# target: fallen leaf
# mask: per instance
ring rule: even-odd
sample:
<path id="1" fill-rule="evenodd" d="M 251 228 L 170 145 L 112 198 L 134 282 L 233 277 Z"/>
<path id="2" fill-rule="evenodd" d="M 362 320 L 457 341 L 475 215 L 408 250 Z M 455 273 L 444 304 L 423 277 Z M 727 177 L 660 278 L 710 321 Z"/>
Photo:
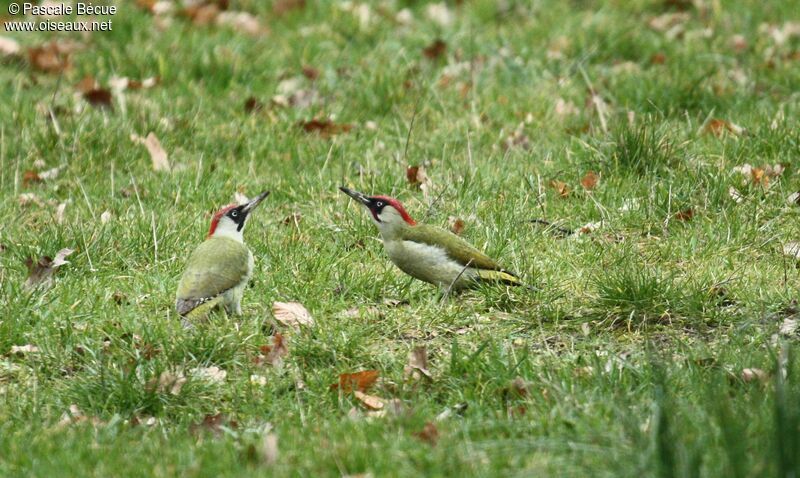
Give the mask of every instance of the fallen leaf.
<path id="1" fill-rule="evenodd" d="M 227 371 L 215 366 L 209 367 L 198 367 L 190 370 L 190 374 L 193 378 L 204 381 L 217 384 L 224 384 L 227 376 Z"/>
<path id="2" fill-rule="evenodd" d="M 306 0 L 276 0 L 272 6 L 272 10 L 275 15 L 280 16 L 295 10 L 303 10 L 306 6 Z"/>
<path id="3" fill-rule="evenodd" d="M 267 378 L 264 376 L 256 374 L 252 374 L 250 377 L 250 383 L 254 385 L 256 385 L 265 386 L 268 382 Z"/>
<path id="4" fill-rule="evenodd" d="M 382 398 L 364 393 L 358 390 L 355 390 L 354 393 L 355 398 L 361 402 L 365 407 L 371 410 L 380 410 L 384 408 L 384 401 Z"/>
<path id="5" fill-rule="evenodd" d="M 30 204 L 35 204 L 39 206 L 43 205 L 42 201 L 36 194 L 32 193 L 23 193 L 18 197 L 18 201 L 20 206 L 24 207 Z"/>
<path id="6" fill-rule="evenodd" d="M 9 352 L 10 355 L 16 355 L 23 356 L 28 354 L 32 354 L 39 353 L 40 349 L 36 346 L 31 344 L 24 344 L 26 345 L 16 346 L 17 345 L 12 346 Z"/>
<path id="7" fill-rule="evenodd" d="M 745 52 L 748 48 L 748 43 L 746 37 L 740 34 L 735 34 L 730 38 L 729 43 L 730 47 L 737 53 L 741 53 Z"/>
<path id="8" fill-rule="evenodd" d="M 77 91 L 83 94 L 94 89 L 99 88 L 99 86 L 95 78 L 91 75 L 87 75 L 80 80 L 75 86 Z"/>
<path id="9" fill-rule="evenodd" d="M 19 43 L 13 39 L 8 37 L 0 36 L 0 57 L 7 56 L 15 56 L 19 54 L 21 50 Z"/>
<path id="10" fill-rule="evenodd" d="M 569 197 L 571 191 L 568 185 L 561 181 L 555 179 L 550 181 L 550 185 L 556 190 L 561 198 L 565 198 Z"/>
<path id="11" fill-rule="evenodd" d="M 453 13 L 451 11 L 445 3 L 432 3 L 427 5 L 425 12 L 428 19 L 436 23 L 442 27 L 448 27 L 453 23 L 454 19 Z"/>
<path id="12" fill-rule="evenodd" d="M 164 371 L 157 377 L 151 378 L 145 385 L 145 390 L 151 393 L 158 393 L 175 395 L 175 396 L 179 395 L 183 386 L 187 380 L 185 376 L 179 372 Z"/>
<path id="13" fill-rule="evenodd" d="M 691 221 L 694 215 L 694 209 L 690 207 L 685 209 L 678 212 L 673 216 L 675 220 L 680 221 Z"/>
<path id="14" fill-rule="evenodd" d="M 216 24 L 219 26 L 225 26 L 245 33 L 254 37 L 262 36 L 268 32 L 267 28 L 263 25 L 257 17 L 247 12 L 240 12 L 231 11 L 218 14 L 216 18 Z"/>
<path id="15" fill-rule="evenodd" d="M 581 180 L 581 184 L 585 190 L 591 190 L 595 189 L 597 185 L 599 180 L 599 176 L 597 174 L 590 170 L 585 175 Z"/>
<path id="16" fill-rule="evenodd" d="M 352 128 L 352 124 L 336 123 L 328 119 L 313 119 L 299 124 L 306 133 L 316 133 L 325 138 L 340 134 L 349 132 Z"/>
<path id="17" fill-rule="evenodd" d="M 524 398 L 528 397 L 529 393 L 529 384 L 521 377 L 517 376 L 502 390 L 503 394 L 506 398 Z"/>
<path id="18" fill-rule="evenodd" d="M 223 413 L 218 413 L 213 415 L 209 414 L 205 415 L 202 421 L 194 424 L 190 425 L 190 432 L 195 435 L 201 432 L 205 431 L 213 433 L 216 436 L 221 436 L 225 429 L 234 429 L 238 428 L 238 423 L 234 420 L 229 420 Z"/>
<path id="19" fill-rule="evenodd" d="M 408 355 L 408 360 L 407 364 L 404 368 L 404 375 L 406 379 L 411 379 L 418 380 L 423 376 L 428 379 L 432 379 L 432 375 L 428 369 L 427 350 L 425 346 L 417 346 L 410 351 Z"/>
<path id="20" fill-rule="evenodd" d="M 28 186 L 32 183 L 38 183 L 43 181 L 39 174 L 35 171 L 31 170 L 26 170 L 23 174 L 22 183 L 23 181 L 23 186 Z"/>
<path id="21" fill-rule="evenodd" d="M 459 218 L 451 215 L 448 219 L 448 224 L 450 231 L 459 236 L 463 231 L 465 227 L 465 224 L 463 220 Z"/>
<path id="22" fill-rule="evenodd" d="M 338 389 L 345 393 L 349 393 L 356 390 L 363 392 L 365 392 L 373 386 L 377 380 L 380 374 L 380 372 L 376 370 L 365 370 L 360 372 L 340 374 L 338 383 L 332 384 L 329 389 Z"/>
<path id="23" fill-rule="evenodd" d="M 272 308 L 272 312 L 276 320 L 283 325 L 290 327 L 295 327 L 306 326 L 310 327 L 314 325 L 314 320 L 306 308 L 301 304 L 297 302 L 274 302 Z"/>
<path id="24" fill-rule="evenodd" d="M 265 432 L 262 438 L 261 445 L 259 449 L 259 458 L 261 462 L 266 465 L 273 465 L 277 463 L 279 454 L 278 447 L 278 442 L 277 435 L 272 432 Z"/>
<path id="25" fill-rule="evenodd" d="M 302 214 L 299 212 L 293 212 L 293 213 L 283 219 L 281 222 L 284 225 L 292 225 L 297 226 L 300 222 L 302 218 Z"/>
<path id="26" fill-rule="evenodd" d="M 426 58 L 433 60 L 437 59 L 445 55 L 447 49 L 447 45 L 442 39 L 438 38 L 423 49 L 423 53 Z"/>
<path id="27" fill-rule="evenodd" d="M 792 336 L 796 334 L 800 325 L 797 319 L 791 318 L 785 318 L 781 324 L 779 330 L 779 334 L 787 336 Z"/>
<path id="28" fill-rule="evenodd" d="M 266 363 L 274 367 L 280 367 L 283 363 L 283 357 L 288 356 L 288 349 L 286 340 L 280 332 L 276 332 L 273 337 L 273 345 L 265 345 L 261 346 L 260 351 L 263 358 L 259 360 L 262 363 Z"/>
<path id="29" fill-rule="evenodd" d="M 56 425 L 57 427 L 62 428 L 71 425 L 87 422 L 91 423 L 94 427 L 106 423 L 96 417 L 88 417 L 81 411 L 77 405 L 73 404 L 69 407 L 68 411 L 62 414 L 61 418 Z"/>
<path id="30" fill-rule="evenodd" d="M 744 201 L 745 197 L 744 195 L 740 193 L 737 189 L 732 186 L 729 189 L 729 196 L 737 203 L 741 203 Z"/>
<path id="31" fill-rule="evenodd" d="M 67 204 L 66 202 L 62 202 L 57 206 L 55 215 L 56 223 L 60 225 L 64 223 L 65 219 L 65 212 Z"/>
<path id="32" fill-rule="evenodd" d="M 590 234 L 601 228 L 603 225 L 603 221 L 599 222 L 594 222 L 588 223 L 581 227 L 576 231 L 575 236 Z"/>
<path id="33" fill-rule="evenodd" d="M 317 79 L 319 77 L 320 73 L 317 69 L 313 67 L 308 65 L 304 65 L 302 68 L 302 73 L 308 80 L 313 81 Z"/>
<path id="34" fill-rule="evenodd" d="M 422 430 L 414 433 L 414 436 L 432 446 L 436 446 L 438 442 L 439 438 L 439 433 L 438 429 L 435 424 L 431 422 L 427 422 L 424 426 Z"/>
<path id="35" fill-rule="evenodd" d="M 30 289 L 42 286 L 50 286 L 53 281 L 53 277 L 56 270 L 63 265 L 70 263 L 64 259 L 73 253 L 73 249 L 66 248 L 58 251 L 54 259 L 52 259 L 48 256 L 42 256 L 35 264 L 32 258 L 26 259 L 26 265 L 28 269 L 28 277 L 24 285 L 25 288 Z"/>
<path id="36" fill-rule="evenodd" d="M 525 123 L 520 123 L 508 136 L 505 140 L 504 144 L 505 150 L 517 148 L 522 150 L 526 150 L 530 149 L 531 145 L 530 139 L 524 131 Z"/>
<path id="37" fill-rule="evenodd" d="M 113 111 L 112 94 L 108 89 L 98 88 L 84 92 L 83 97 L 87 102 L 96 108 L 105 108 Z"/>
<path id="38" fill-rule="evenodd" d="M 684 24 L 690 20 L 690 14 L 686 12 L 673 12 L 671 13 L 667 13 L 651 18 L 648 22 L 649 27 L 657 31 L 664 33 L 667 38 L 673 39 L 681 35 L 684 30 Z"/>
<path id="39" fill-rule="evenodd" d="M 28 60 L 30 65 L 35 69 L 45 73 L 57 74 L 71 68 L 70 49 L 62 47 L 55 41 L 52 41 L 35 47 L 28 48 Z"/>
<path id="40" fill-rule="evenodd" d="M 48 170 L 38 173 L 38 177 L 42 180 L 48 181 L 55 179 L 59 176 L 62 167 L 55 167 Z"/>
<path id="41" fill-rule="evenodd" d="M 664 53 L 658 52 L 654 54 L 653 54 L 650 59 L 650 63 L 656 65 L 661 65 L 666 63 L 666 56 Z"/>
<path id="42" fill-rule="evenodd" d="M 742 370 L 741 377 L 744 382 L 749 383 L 754 381 L 758 381 L 761 383 L 765 383 L 769 381 L 769 374 L 763 370 L 756 368 L 746 368 Z"/>
<path id="43" fill-rule="evenodd" d="M 717 137 L 720 137 L 727 132 L 736 136 L 740 136 L 746 132 L 744 128 L 734 123 L 725 120 L 714 118 L 709 121 L 703 128 L 703 132 L 707 134 L 711 134 Z"/>
<path id="44" fill-rule="evenodd" d="M 102 213 L 100 217 L 101 221 L 101 224 L 105 224 L 109 222 L 111 220 L 112 216 L 111 212 L 107 210 Z"/>
<path id="45" fill-rule="evenodd" d="M 575 104 L 571 101 L 566 101 L 562 98 L 557 98 L 554 109 L 556 116 L 562 119 L 573 116 L 577 116 L 579 113 L 579 111 Z"/>
<path id="46" fill-rule="evenodd" d="M 160 142 L 154 133 L 150 132 L 145 139 L 135 134 L 131 135 L 132 141 L 144 145 L 150 154 L 154 171 L 164 171 L 169 172 L 171 169 L 168 159 L 168 154 L 162 147 Z"/>
<path id="47" fill-rule="evenodd" d="M 254 97 L 250 97 L 245 100 L 244 107 L 245 113 L 257 113 L 263 110 L 265 106 L 261 101 Z"/>
<path id="48" fill-rule="evenodd" d="M 787 242 L 783 247 L 783 254 L 790 257 L 800 260 L 800 242 Z"/>

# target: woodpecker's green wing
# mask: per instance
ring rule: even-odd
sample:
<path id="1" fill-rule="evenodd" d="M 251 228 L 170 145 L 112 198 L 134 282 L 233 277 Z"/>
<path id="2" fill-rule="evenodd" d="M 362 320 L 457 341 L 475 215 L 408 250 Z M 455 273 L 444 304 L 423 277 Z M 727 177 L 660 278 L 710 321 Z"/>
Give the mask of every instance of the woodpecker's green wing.
<path id="1" fill-rule="evenodd" d="M 440 248 L 446 251 L 447 256 L 463 266 L 468 266 L 476 270 L 482 279 L 494 280 L 516 284 L 522 283 L 513 273 L 506 270 L 490 257 L 483 253 L 463 239 L 449 231 L 431 225 L 418 225 L 403 229 L 403 239 Z"/>
<path id="2" fill-rule="evenodd" d="M 180 315 L 185 316 L 202 305 L 214 301 L 218 296 L 242 283 L 248 277 L 249 251 L 243 243 L 224 237 L 213 237 L 206 240 L 195 249 L 188 260 L 186 269 L 179 283 L 176 295 L 176 309 Z"/>

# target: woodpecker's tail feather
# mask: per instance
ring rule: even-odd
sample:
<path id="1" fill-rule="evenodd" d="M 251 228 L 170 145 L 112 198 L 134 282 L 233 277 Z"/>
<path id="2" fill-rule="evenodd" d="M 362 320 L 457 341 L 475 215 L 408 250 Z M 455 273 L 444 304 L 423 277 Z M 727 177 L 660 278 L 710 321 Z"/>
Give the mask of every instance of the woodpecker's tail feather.
<path id="1" fill-rule="evenodd" d="M 183 304 L 179 303 L 177 306 L 178 311 L 183 318 L 191 320 L 196 320 L 205 318 L 210 312 L 222 302 L 224 296 L 220 295 L 211 299 L 192 301 L 195 302 L 191 308 L 187 307 L 189 301 L 183 301 Z M 182 311 L 182 304 L 185 312 Z"/>
<path id="2" fill-rule="evenodd" d="M 517 286 L 523 285 L 523 282 L 518 277 L 506 271 L 490 270 L 480 269 L 477 272 L 480 279 L 485 281 L 498 282 L 508 285 Z"/>

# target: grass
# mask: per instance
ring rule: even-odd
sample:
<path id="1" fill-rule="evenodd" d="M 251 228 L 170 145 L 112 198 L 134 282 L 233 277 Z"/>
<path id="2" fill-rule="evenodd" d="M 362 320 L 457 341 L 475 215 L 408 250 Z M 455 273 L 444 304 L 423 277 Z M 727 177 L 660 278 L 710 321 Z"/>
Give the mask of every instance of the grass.
<path id="1" fill-rule="evenodd" d="M 0 115 L 0 476 L 410 476 L 796 476 L 798 469 L 800 378 L 796 333 L 778 333 L 785 320 L 797 319 L 798 271 L 794 259 L 782 256 L 783 245 L 797 239 L 799 209 L 786 198 L 799 189 L 797 99 L 800 82 L 797 35 L 778 45 L 768 29 L 796 16 L 790 2 L 696 2 L 677 39 L 647 26 L 651 18 L 680 10 L 681 1 L 497 2 L 478 0 L 448 6 L 454 21 L 442 26 L 427 16 L 427 3 L 398 1 L 370 4 L 366 23 L 336 3 L 317 2 L 277 16 L 268 2 L 231 1 L 231 9 L 253 12 L 271 32 L 263 38 L 174 16 L 169 26 L 131 4 L 120 5 L 112 33 L 77 34 L 7 34 L 26 48 L 53 39 L 82 41 L 63 77 L 34 71 L 24 57 L 2 59 Z M 408 279 L 388 262 L 368 215 L 336 190 L 341 185 L 398 197 L 416 219 L 446 227 L 451 216 L 465 220 L 463 236 L 519 274 L 536 289 L 481 287 L 441 302 L 438 289 Z M 239 318 L 213 317 L 210 323 L 185 331 L 173 311 L 174 290 L 189 252 L 204 236 L 211 213 L 239 191 L 252 195 L 266 188 L 273 191 L 244 232 L 257 266 Z M 401 412 L 373 418 L 352 395 L 329 390 L 341 373 L 378 369 L 382 378 L 370 394 L 401 402 Z M 160 77 L 159 85 L 114 96 L 113 111 L 90 107 L 75 91 L 77 82 L 88 74 L 105 87 L 112 76 Z M 53 255 L 62 248 L 75 249 L 49 289 L 25 290 L 26 259 Z M 301 301 L 315 318 L 316 326 L 295 332 L 276 325 L 270 310 L 274 301 Z M 279 370 L 252 362 L 276 329 L 288 337 L 289 354 Z M 270 103 L 282 81 L 297 77 L 300 89 L 317 92 L 309 106 L 281 107 Z M 153 131 L 168 152 L 173 172 L 154 172 L 146 149 L 129 138 Z M 408 352 L 417 345 L 427 348 L 432 381 L 405 379 Z M 746 180 L 732 169 L 745 163 L 787 167 L 767 185 Z M 300 122 L 329 117 L 354 129 L 329 138 L 303 132 Z M 432 187 L 428 197 L 405 179 L 408 165 L 425 165 Z M 531 219 L 541 219 L 570 228 L 602 224 L 591 232 L 564 238 Z M 746 134 L 705 134 L 712 118 L 743 126 Z M 192 376 L 191 369 L 215 366 L 228 372 L 221 384 Z M 178 394 L 153 384 L 166 373 L 188 377 Z M 266 429 L 277 437 L 278 455 L 274 462 L 261 451 Z M 439 37 L 448 45 L 443 57 L 427 59 L 421 51 Z M 24 181 L 25 172 L 62 168 L 53 180 Z M 211 431 L 194 425 L 221 412 L 227 425 Z M 68 425 L 58 424 L 73 404 L 89 419 Z M 601 176 L 597 188 L 586 192 L 579 182 L 590 169 Z M 407 27 L 392 20 L 403 7 L 414 15 Z M 427 423 L 435 424 L 439 440 L 419 438 Z M 243 107 L 249 96 L 265 106 L 252 114 Z M 48 106 L 56 112 L 60 136 L 44 113 Z M 10 353 L 26 343 L 40 348 L 38 353 Z M 566 198 L 550 185 L 555 179 L 569 186 Z M 314 81 L 301 76 L 305 65 L 320 73 Z M 56 205 L 66 203 L 63 224 L 56 221 Z M 591 94 L 603 101 L 604 126 Z M 41 202 L 20 203 L 22 194 L 35 194 Z M 734 34 L 745 37 L 745 47 L 732 47 Z"/>

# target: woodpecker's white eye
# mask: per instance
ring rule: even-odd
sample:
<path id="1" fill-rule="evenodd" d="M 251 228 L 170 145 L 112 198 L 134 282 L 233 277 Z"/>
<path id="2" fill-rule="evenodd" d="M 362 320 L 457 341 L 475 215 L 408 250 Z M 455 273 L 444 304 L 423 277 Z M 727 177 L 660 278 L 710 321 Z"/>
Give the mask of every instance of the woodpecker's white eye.
<path id="1" fill-rule="evenodd" d="M 379 207 L 383 207 L 384 205 L 385 204 L 381 201 L 377 201 L 379 202 L 376 202 L 376 206 Z"/>
<path id="2" fill-rule="evenodd" d="M 238 212 L 236 211 L 232 211 L 230 216 L 234 218 L 238 216 Z"/>

